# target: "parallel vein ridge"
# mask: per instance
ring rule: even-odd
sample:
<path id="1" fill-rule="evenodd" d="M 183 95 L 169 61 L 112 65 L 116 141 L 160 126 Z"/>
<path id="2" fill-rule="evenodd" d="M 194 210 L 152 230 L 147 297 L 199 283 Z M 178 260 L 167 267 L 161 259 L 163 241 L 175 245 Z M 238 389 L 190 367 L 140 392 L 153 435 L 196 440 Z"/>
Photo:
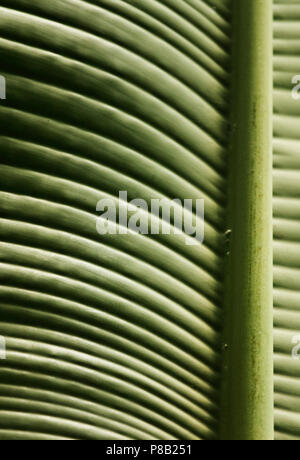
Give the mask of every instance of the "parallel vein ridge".
<path id="1" fill-rule="evenodd" d="M 274 31 L 274 49 L 275 53 L 274 62 L 275 79 L 274 102 L 274 259 L 275 356 L 275 422 L 276 440 L 300 440 L 300 355 L 298 358 L 300 339 L 300 187 L 300 98 L 294 99 L 292 95 L 292 87 L 296 87 L 296 83 L 291 83 L 295 76 L 300 74 L 300 5 L 298 1 L 286 0 L 275 0 L 274 11 L 275 16 Z"/>
<path id="2" fill-rule="evenodd" d="M 221 314 L 223 281 L 222 274 L 224 217 L 226 202 L 227 126 L 231 32 L 229 0 L 175 0 L 89 0 L 0 0 L 0 31 L 1 71 L 7 82 L 7 100 L 0 102 L 1 149 L 0 216 L 0 334 L 6 339 L 7 359 L 0 361 L 0 439 L 91 439 L 214 439 L 217 435 Z M 117 199 L 121 190 L 128 190 L 128 199 L 141 198 L 149 202 L 153 198 L 204 198 L 206 208 L 205 245 L 187 246 L 183 237 L 101 236 L 96 232 L 96 203 L 103 198 Z"/>

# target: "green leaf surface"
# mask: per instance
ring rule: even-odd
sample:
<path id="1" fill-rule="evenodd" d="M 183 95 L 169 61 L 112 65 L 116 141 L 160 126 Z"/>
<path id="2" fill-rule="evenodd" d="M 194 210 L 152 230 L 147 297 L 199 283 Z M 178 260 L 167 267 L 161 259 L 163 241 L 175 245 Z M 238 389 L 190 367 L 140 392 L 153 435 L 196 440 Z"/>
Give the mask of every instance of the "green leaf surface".
<path id="1" fill-rule="evenodd" d="M 219 406 L 223 239 L 226 199 L 226 180 L 230 47 L 229 2 L 169 1 L 52 0 L 0 0 L 0 23 L 1 73 L 7 80 L 7 99 L 0 104 L 1 139 L 0 248 L 0 272 L 1 334 L 6 338 L 7 359 L 0 364 L 0 439 L 212 439 L 217 437 Z M 96 233 L 96 203 L 105 196 L 116 200 L 120 190 L 127 190 L 129 199 L 140 197 L 148 201 L 152 198 L 204 198 L 206 207 L 205 246 L 187 246 L 183 237 L 101 236 Z"/>
<path id="2" fill-rule="evenodd" d="M 293 357 L 300 341 L 300 99 L 292 98 L 293 78 L 300 73 L 300 0 L 93 0 L 0 0 L 0 73 L 6 80 L 6 100 L 0 100 L 0 337 L 6 341 L 6 359 L 0 359 L 0 440 L 151 440 L 273 439 L 273 361 L 272 348 L 271 145 L 272 101 L 271 64 L 271 19 L 273 7 L 274 88 L 273 93 L 274 329 L 275 353 L 275 440 L 300 440 L 300 361 Z M 203 245 L 186 245 L 187 235 L 98 235 L 96 203 L 105 197 L 113 200 L 119 210 L 118 194 L 126 189 L 129 199 L 205 199 L 205 240 Z M 144 217 L 150 224 L 150 211 Z"/>
<path id="3" fill-rule="evenodd" d="M 292 88 L 297 85 L 292 83 L 292 78 L 300 73 L 299 47 L 300 43 L 300 7 L 298 2 L 275 1 L 274 10 L 275 17 L 274 28 L 274 69 L 275 73 L 274 106 L 274 260 L 274 310 L 275 370 L 275 420 L 276 440 L 300 440 L 300 392 L 299 388 L 300 368 L 300 361 L 292 358 L 292 352 L 300 341 L 299 335 L 300 327 L 300 215 L 300 160 L 299 152 L 300 144 L 299 132 L 300 120 L 300 99 L 296 100 L 292 98 Z"/>

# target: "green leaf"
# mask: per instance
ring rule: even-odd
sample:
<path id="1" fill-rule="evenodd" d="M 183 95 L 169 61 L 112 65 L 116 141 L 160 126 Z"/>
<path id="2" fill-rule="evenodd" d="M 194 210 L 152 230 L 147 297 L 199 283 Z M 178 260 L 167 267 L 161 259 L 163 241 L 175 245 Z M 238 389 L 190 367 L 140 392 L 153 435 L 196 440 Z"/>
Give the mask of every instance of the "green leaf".
<path id="1" fill-rule="evenodd" d="M 274 425 L 272 315 L 272 49 L 272 0 L 0 0 L 0 75 L 6 79 L 6 99 L 0 101 L 0 338 L 6 341 L 6 359 L 0 359 L 0 440 L 70 440 L 272 439 Z M 300 101 L 292 98 L 292 78 L 299 74 L 300 28 L 300 8 L 294 0 L 274 0 L 274 43 L 274 179 L 275 415 L 276 439 L 300 439 L 299 361 L 294 359 L 299 319 L 300 227 L 300 192 L 299 131 Z M 186 245 L 187 235 L 98 235 L 96 204 L 104 198 L 112 199 L 119 211 L 118 192 L 126 190 L 131 199 L 195 199 L 205 199 L 205 239 L 203 245 Z M 155 216 L 146 213 L 147 223 Z"/>
<path id="2" fill-rule="evenodd" d="M 162 2 L 54 0 L 50 3 L 43 1 L 11 0 L 1 2 L 1 51 L 3 63 L 1 70 L 7 81 L 7 101 L 0 106 L 1 128 L 1 214 L 0 229 L 1 289 L 1 333 L 7 342 L 7 359 L 0 364 L 1 438 L 142 439 L 211 439 L 217 436 L 220 369 L 220 346 L 222 287 L 223 230 L 225 213 L 228 80 L 230 33 L 227 8 L 222 6 L 219 13 L 210 3 L 194 1 L 182 2 Z M 127 190 L 129 198 L 204 198 L 206 207 L 206 240 L 204 246 L 187 246 L 183 237 L 101 236 L 96 233 L 96 204 L 103 197 L 118 197 L 119 190 Z"/>
<path id="3" fill-rule="evenodd" d="M 274 279 L 275 371 L 275 420 L 276 440 L 286 440 L 300 439 L 300 393 L 299 389 L 300 363 L 296 355 L 300 339 L 299 335 L 300 325 L 300 310 L 299 306 L 300 292 L 299 276 L 300 272 L 300 232 L 300 190 L 299 186 L 300 174 L 299 148 L 300 144 L 299 130 L 300 116 L 300 99 L 292 99 L 292 88 L 297 86 L 291 80 L 300 73 L 299 61 L 300 29 L 300 6 L 292 2 L 276 1 L 274 7 L 275 12 L 274 63 L 275 78 L 274 101 Z M 291 358 L 293 350 L 295 357 Z"/>

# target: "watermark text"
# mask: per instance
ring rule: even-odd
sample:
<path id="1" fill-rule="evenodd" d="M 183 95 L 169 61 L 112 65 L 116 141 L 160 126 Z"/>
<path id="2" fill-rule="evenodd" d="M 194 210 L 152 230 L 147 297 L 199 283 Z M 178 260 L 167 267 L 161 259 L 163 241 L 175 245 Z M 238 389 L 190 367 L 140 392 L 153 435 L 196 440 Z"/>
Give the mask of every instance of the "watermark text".
<path id="1" fill-rule="evenodd" d="M 102 213 L 96 222 L 97 232 L 101 235 L 126 235 L 130 234 L 151 235 L 186 235 L 186 245 L 197 245 L 203 243 L 204 239 L 204 199 L 198 199 L 197 200 L 187 199 L 182 200 L 178 199 L 170 200 L 166 198 L 158 199 L 152 199 L 149 207 L 146 200 L 138 198 L 132 200 L 128 203 L 128 193 L 125 191 L 119 191 L 119 200 L 107 198 L 100 200 L 97 204 L 96 211 Z"/>

